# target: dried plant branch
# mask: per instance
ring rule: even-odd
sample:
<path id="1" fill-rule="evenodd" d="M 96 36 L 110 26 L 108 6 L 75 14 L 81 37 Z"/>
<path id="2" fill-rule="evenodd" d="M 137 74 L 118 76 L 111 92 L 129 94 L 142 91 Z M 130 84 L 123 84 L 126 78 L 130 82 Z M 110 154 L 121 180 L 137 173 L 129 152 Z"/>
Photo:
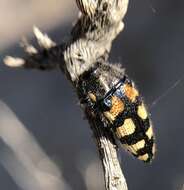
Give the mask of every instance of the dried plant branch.
<path id="1" fill-rule="evenodd" d="M 95 139 L 97 143 L 98 149 L 100 156 L 101 162 L 102 160 L 102 165 L 104 170 L 105 188 L 108 190 L 126 190 L 128 189 L 125 178 L 122 172 L 121 167 L 118 160 L 117 153 L 117 147 L 114 141 L 114 138 L 112 133 L 108 130 L 102 127 L 99 126 L 101 126 L 100 122 L 102 121 L 98 120 L 94 121 L 89 119 L 89 121 L 94 122 L 89 124 L 91 124 L 91 128 L 93 132 Z"/>
<path id="2" fill-rule="evenodd" d="M 103 121 L 98 117 L 93 117 L 87 110 L 82 98 L 80 96 L 81 87 L 80 84 L 82 76 L 97 64 L 99 63 L 103 64 L 103 69 L 108 66 L 107 61 L 109 53 L 111 49 L 112 42 L 123 29 L 124 27 L 122 20 L 127 10 L 128 0 L 99 0 L 95 1 L 91 0 L 76 0 L 81 13 L 76 24 L 73 28 L 70 37 L 70 41 L 64 43 L 60 45 L 56 45 L 46 34 L 42 34 L 38 28 L 34 27 L 34 33 L 40 48 L 36 49 L 25 40 L 22 45 L 26 53 L 25 58 L 14 58 L 9 56 L 4 59 L 5 64 L 11 67 L 15 67 L 34 68 L 42 70 L 48 70 L 58 68 L 60 68 L 66 76 L 71 82 L 75 88 L 79 96 L 82 108 L 83 108 L 88 119 L 95 138 L 104 170 L 105 184 L 107 190 L 127 190 L 126 180 L 123 175 L 117 156 L 117 149 L 112 132 L 105 127 Z M 99 76 L 99 82 L 103 85 L 103 78 Z M 117 70 L 118 67 L 114 68 L 111 66 L 112 70 Z M 121 74 L 124 75 L 123 70 L 121 70 Z M 106 88 L 104 84 L 104 90 Z"/>

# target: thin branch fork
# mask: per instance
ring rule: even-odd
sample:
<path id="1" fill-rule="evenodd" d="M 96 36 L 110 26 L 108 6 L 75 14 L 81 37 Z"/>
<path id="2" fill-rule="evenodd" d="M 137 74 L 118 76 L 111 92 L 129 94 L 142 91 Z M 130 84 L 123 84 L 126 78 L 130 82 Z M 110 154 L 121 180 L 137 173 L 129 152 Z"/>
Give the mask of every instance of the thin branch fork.
<path id="1" fill-rule="evenodd" d="M 39 46 L 38 50 L 32 45 L 28 43 L 26 39 L 23 40 L 21 44 L 26 54 L 24 58 L 16 58 L 8 56 L 4 59 L 4 63 L 8 66 L 13 67 L 21 67 L 29 69 L 49 70 L 53 69 L 60 68 L 76 89 L 78 92 L 78 82 L 81 75 L 92 67 L 98 62 L 104 63 L 106 64 L 113 40 L 114 40 L 124 27 L 122 20 L 126 13 L 128 5 L 128 0 L 99 0 L 95 1 L 89 0 L 76 0 L 79 9 L 82 13 L 80 15 L 76 24 L 73 28 L 68 42 L 58 45 L 45 34 L 44 34 L 35 26 L 33 30 Z M 117 147 L 112 132 L 103 126 L 102 122 L 97 118 L 96 120 L 89 118 L 92 117 L 85 112 L 86 116 L 88 119 L 96 141 L 104 172 L 105 186 L 106 190 L 127 190 L 127 184 L 121 169 L 117 155 Z"/>

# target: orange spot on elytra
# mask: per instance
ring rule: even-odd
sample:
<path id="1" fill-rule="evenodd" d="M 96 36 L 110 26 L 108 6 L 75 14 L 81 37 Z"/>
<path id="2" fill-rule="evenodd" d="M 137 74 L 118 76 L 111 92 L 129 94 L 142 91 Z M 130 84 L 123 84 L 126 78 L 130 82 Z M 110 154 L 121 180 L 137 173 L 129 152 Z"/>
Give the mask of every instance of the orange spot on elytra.
<path id="1" fill-rule="evenodd" d="M 104 114 L 111 122 L 114 121 L 117 116 L 122 112 L 123 112 L 125 106 L 123 101 L 119 98 L 115 96 L 113 96 L 111 100 L 112 102 L 112 106 L 110 110 L 106 112 L 104 112 Z"/>
<path id="2" fill-rule="evenodd" d="M 129 84 L 125 84 L 124 87 L 125 94 L 133 103 L 136 99 L 136 98 L 139 94 L 137 90 L 133 87 L 132 88 Z"/>
<path id="3" fill-rule="evenodd" d="M 124 105 L 123 101 L 119 98 L 115 96 L 113 96 L 111 100 L 112 102 L 112 106 L 110 112 L 114 117 L 115 117 L 124 110 Z"/>

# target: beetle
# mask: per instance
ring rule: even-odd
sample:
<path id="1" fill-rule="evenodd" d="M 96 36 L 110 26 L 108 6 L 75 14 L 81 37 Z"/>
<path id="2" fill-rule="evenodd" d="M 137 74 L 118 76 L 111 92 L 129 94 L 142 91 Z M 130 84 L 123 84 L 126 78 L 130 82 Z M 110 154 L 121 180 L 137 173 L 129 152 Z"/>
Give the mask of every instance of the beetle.
<path id="1" fill-rule="evenodd" d="M 99 117 L 105 127 L 106 126 L 111 130 L 112 130 L 116 137 L 121 142 L 122 146 L 138 159 L 143 161 L 147 163 L 152 161 L 154 157 L 155 153 L 155 138 L 149 112 L 148 112 L 143 99 L 133 81 L 125 74 L 124 69 L 117 65 L 106 64 L 105 63 L 99 64 L 90 69 L 81 75 L 78 84 L 78 88 L 80 101 L 86 112 L 91 115 L 91 118 L 95 120 Z"/>

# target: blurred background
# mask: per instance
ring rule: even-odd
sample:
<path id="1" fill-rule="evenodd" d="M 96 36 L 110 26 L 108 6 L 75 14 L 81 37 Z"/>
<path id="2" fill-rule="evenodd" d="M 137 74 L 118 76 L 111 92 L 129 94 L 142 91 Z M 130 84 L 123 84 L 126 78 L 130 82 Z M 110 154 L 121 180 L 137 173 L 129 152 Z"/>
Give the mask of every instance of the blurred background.
<path id="1" fill-rule="evenodd" d="M 19 46 L 19 42 L 22 36 L 27 36 L 33 43 L 32 26 L 36 25 L 43 31 L 49 34 L 55 41 L 60 42 L 67 37 L 77 16 L 77 9 L 74 0 L 0 0 L 0 182 L 0 189 L 5 190 L 60 190 L 91 190 L 104 189 L 104 183 L 102 170 L 92 135 L 87 122 L 83 118 L 83 114 L 80 108 L 74 91 L 60 71 L 45 72 L 6 68 L 2 61 L 5 55 L 23 56 L 23 52 Z M 152 165 L 147 165 L 133 158 L 121 149 L 119 155 L 127 182 L 130 190 L 182 190 L 184 182 L 184 130 L 183 110 L 184 102 L 184 0 L 178 0 L 130 0 L 128 12 L 124 20 L 125 24 L 125 29 L 118 37 L 114 43 L 111 55 L 110 62 L 120 62 L 125 67 L 128 74 L 136 83 L 145 99 L 151 113 L 156 135 L 158 152 Z M 152 106 L 154 101 L 159 99 L 162 94 L 166 94 Z"/>

